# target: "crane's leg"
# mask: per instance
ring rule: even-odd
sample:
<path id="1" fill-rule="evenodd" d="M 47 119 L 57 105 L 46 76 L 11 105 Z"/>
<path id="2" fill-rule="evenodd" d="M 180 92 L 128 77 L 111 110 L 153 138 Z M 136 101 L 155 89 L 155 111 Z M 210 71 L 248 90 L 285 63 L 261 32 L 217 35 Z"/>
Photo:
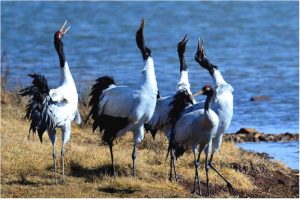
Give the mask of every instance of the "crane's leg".
<path id="1" fill-rule="evenodd" d="M 208 166 L 214 170 L 226 183 L 229 190 L 229 191 L 235 195 L 236 195 L 236 192 L 232 185 L 229 181 L 225 179 L 226 178 L 222 176 L 214 167 L 212 163 L 212 161 L 214 153 L 212 153 L 210 159 L 208 163 Z"/>
<path id="2" fill-rule="evenodd" d="M 132 156 L 133 166 L 133 175 L 135 178 L 136 174 L 136 167 L 135 163 L 136 155 L 136 143 L 134 143 L 133 148 Z"/>
<path id="3" fill-rule="evenodd" d="M 52 154 L 54 165 L 55 179 L 55 184 L 57 184 L 57 167 L 56 158 L 55 149 L 55 145 L 52 145 Z"/>
<path id="4" fill-rule="evenodd" d="M 173 154 L 171 154 L 173 161 L 172 160 L 173 164 L 174 174 L 175 181 L 177 184 L 177 180 L 176 165 L 176 161 L 175 152 L 173 148 L 171 152 Z"/>
<path id="5" fill-rule="evenodd" d="M 52 144 L 52 155 L 54 167 L 55 183 L 56 185 L 57 183 L 57 170 L 56 155 L 55 151 L 56 135 L 56 131 L 54 130 L 48 130 L 47 133 L 48 131 L 48 135 L 50 140 Z"/>
<path id="6" fill-rule="evenodd" d="M 172 169 L 173 163 L 172 150 L 174 149 L 170 149 L 170 172 L 169 181 L 172 182 L 172 175 L 173 167 Z"/>
<path id="7" fill-rule="evenodd" d="M 72 121 L 68 122 L 62 127 L 62 147 L 61 151 L 62 167 L 62 171 L 63 179 L 62 183 L 65 183 L 65 174 L 64 170 L 65 172 L 64 166 L 65 150 L 65 146 L 68 141 L 69 141 L 71 133 L 71 122 Z"/>
<path id="8" fill-rule="evenodd" d="M 209 167 L 208 160 L 209 154 L 211 151 L 212 145 L 212 141 L 210 141 L 206 146 L 204 150 L 205 150 L 205 164 L 206 178 L 207 194 L 210 198 L 210 192 L 209 177 L 208 173 L 209 171 Z"/>
<path id="9" fill-rule="evenodd" d="M 65 151 L 65 147 L 63 146 L 65 146 L 63 143 L 61 151 L 62 166 L 63 181 L 62 181 L 64 184 L 65 180 L 64 165 L 64 159 Z"/>
<path id="10" fill-rule="evenodd" d="M 194 161 L 195 169 L 195 173 L 194 186 L 193 193 L 195 193 L 196 187 L 196 183 L 198 183 L 199 195 L 202 195 L 200 184 L 199 173 L 198 175 L 199 162 L 197 160 L 196 155 L 197 151 L 197 147 L 195 144 L 193 147 Z M 200 151 L 199 152 L 200 154 Z"/>
<path id="11" fill-rule="evenodd" d="M 206 154 L 205 163 L 206 178 L 207 192 L 208 197 L 210 197 L 210 193 L 209 178 L 208 173 L 209 169 L 208 160 L 208 154 Z"/>
<path id="12" fill-rule="evenodd" d="M 115 165 L 113 153 L 113 143 L 111 143 L 113 142 L 109 143 L 109 147 L 111 156 L 111 159 L 113 171 L 113 176 L 116 177 L 115 170 Z"/>
<path id="13" fill-rule="evenodd" d="M 176 160 L 175 153 L 174 149 L 171 149 L 170 152 L 170 176 L 169 180 L 172 181 L 172 173 L 174 168 L 174 175 L 175 181 L 177 184 L 177 180 L 176 165 Z"/>

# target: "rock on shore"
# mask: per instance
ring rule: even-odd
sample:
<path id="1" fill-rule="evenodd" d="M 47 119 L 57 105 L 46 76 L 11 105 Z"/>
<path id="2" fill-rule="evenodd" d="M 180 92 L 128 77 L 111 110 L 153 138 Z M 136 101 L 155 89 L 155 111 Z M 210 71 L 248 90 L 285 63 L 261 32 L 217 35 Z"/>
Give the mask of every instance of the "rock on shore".
<path id="1" fill-rule="evenodd" d="M 255 142 L 264 141 L 279 142 L 292 141 L 299 140 L 299 134 L 294 134 L 286 132 L 287 133 L 277 134 L 271 134 L 258 132 L 255 128 L 241 128 L 240 130 L 235 133 L 229 134 L 225 134 L 224 136 L 224 140 L 226 141 L 243 142 Z"/>

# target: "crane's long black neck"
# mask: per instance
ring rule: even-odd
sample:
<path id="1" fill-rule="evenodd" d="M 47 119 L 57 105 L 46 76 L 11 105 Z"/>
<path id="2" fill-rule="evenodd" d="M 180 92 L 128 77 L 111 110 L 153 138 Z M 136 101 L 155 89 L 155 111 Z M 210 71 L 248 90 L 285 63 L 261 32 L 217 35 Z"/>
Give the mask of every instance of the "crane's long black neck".
<path id="1" fill-rule="evenodd" d="M 54 37 L 54 45 L 56 50 L 59 57 L 60 65 L 61 68 L 63 68 L 65 63 L 65 56 L 63 47 L 63 43 L 60 38 Z"/>
<path id="2" fill-rule="evenodd" d="M 140 50 L 142 54 L 143 60 L 147 60 L 149 56 L 150 58 L 151 56 L 151 51 L 145 44 L 143 32 L 143 28 L 140 28 L 136 33 L 136 41 L 137 45 Z"/>
<path id="3" fill-rule="evenodd" d="M 185 58 L 183 53 L 178 52 L 179 59 L 180 63 L 180 72 L 183 71 L 187 71 L 187 65 L 185 61 Z"/>
<path id="4" fill-rule="evenodd" d="M 204 107 L 205 111 L 209 110 L 211 107 L 211 105 L 213 98 L 214 93 L 212 92 L 208 94 L 206 99 Z"/>
<path id="5" fill-rule="evenodd" d="M 212 74 L 213 76 L 214 70 L 215 68 L 217 71 L 218 67 L 217 66 L 213 64 L 206 58 L 204 58 L 203 65 L 203 67 L 207 68 L 207 69 L 212 77 Z"/>

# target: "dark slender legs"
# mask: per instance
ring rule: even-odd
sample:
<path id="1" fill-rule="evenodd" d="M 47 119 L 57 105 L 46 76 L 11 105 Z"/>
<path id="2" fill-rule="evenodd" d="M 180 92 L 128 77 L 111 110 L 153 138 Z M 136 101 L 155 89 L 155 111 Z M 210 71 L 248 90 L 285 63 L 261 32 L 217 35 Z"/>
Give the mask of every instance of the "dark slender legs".
<path id="1" fill-rule="evenodd" d="M 197 151 L 197 147 L 195 145 L 193 148 L 194 160 L 195 170 L 195 174 L 194 187 L 193 192 L 195 192 L 196 188 L 196 183 L 198 184 L 199 194 L 200 195 L 202 195 L 200 184 L 200 180 L 198 172 L 199 165 L 199 161 L 198 163 L 196 156 Z M 200 152 L 199 150 L 199 158 L 200 156 L 201 150 Z"/>
<path id="2" fill-rule="evenodd" d="M 113 152 L 113 147 L 112 143 L 109 143 L 109 146 L 111 158 L 113 173 L 114 178 L 116 176 L 115 171 L 115 166 Z"/>
<path id="3" fill-rule="evenodd" d="M 236 194 L 236 192 L 231 183 L 215 169 L 212 163 L 213 155 L 214 155 L 212 152 L 210 159 L 208 163 L 208 169 L 211 168 L 226 182 L 228 188 L 231 193 Z"/>
<path id="4" fill-rule="evenodd" d="M 210 188 L 209 181 L 208 170 L 209 172 L 208 154 L 206 155 L 205 164 L 206 178 L 207 192 L 208 197 L 210 197 Z"/>
<path id="5" fill-rule="evenodd" d="M 176 184 L 177 182 L 176 164 L 176 160 L 175 153 L 174 149 L 171 149 L 170 152 L 171 159 L 170 164 L 170 176 L 169 180 L 172 181 L 172 172 L 174 168 L 174 176 Z"/>
<path id="6" fill-rule="evenodd" d="M 64 167 L 64 155 L 65 153 L 64 144 L 63 144 L 61 152 L 62 164 L 62 168 L 63 180 L 63 184 L 65 181 Z"/>
<path id="7" fill-rule="evenodd" d="M 55 147 L 56 146 L 52 145 L 52 156 L 54 164 L 54 168 L 55 178 L 55 184 L 57 184 L 57 167 L 56 160 Z"/>
<path id="8" fill-rule="evenodd" d="M 136 144 L 134 143 L 132 155 L 133 167 L 133 175 L 135 178 L 136 174 L 136 167 L 135 163 L 136 155 Z"/>

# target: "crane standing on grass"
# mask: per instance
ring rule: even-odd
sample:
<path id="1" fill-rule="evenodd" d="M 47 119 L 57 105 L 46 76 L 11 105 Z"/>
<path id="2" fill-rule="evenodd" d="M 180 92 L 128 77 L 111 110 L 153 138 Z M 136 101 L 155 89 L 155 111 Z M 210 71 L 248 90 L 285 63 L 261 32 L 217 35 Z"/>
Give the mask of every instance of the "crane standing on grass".
<path id="1" fill-rule="evenodd" d="M 232 93 L 234 89 L 232 86 L 225 81 L 218 68 L 218 67 L 210 63 L 206 56 L 204 49 L 204 39 L 201 44 L 199 39 L 197 51 L 195 55 L 195 61 L 202 67 L 208 70 L 213 80 L 215 86 L 216 92 L 216 96 L 213 101 L 211 109 L 218 115 L 219 119 L 219 123 L 218 128 L 216 134 L 212 139 L 211 148 L 211 155 L 208 161 L 208 152 L 209 148 L 208 145 L 205 149 L 206 155 L 207 153 L 205 168 L 206 172 L 207 182 L 208 196 L 210 193 L 208 175 L 209 168 L 212 168 L 226 183 L 229 190 L 230 191 L 235 194 L 236 193 L 233 187 L 229 181 L 213 166 L 212 161 L 214 153 L 218 150 L 221 144 L 223 135 L 225 131 L 229 128 L 233 114 L 233 97 Z M 184 114 L 197 110 L 203 109 L 204 105 L 203 101 L 189 107 L 184 110 Z M 198 163 L 200 160 L 200 152 L 197 161 Z"/>
<path id="2" fill-rule="evenodd" d="M 93 124 L 93 132 L 98 126 L 103 135 L 103 139 L 109 146 L 113 170 L 113 175 L 116 176 L 115 171 L 115 166 L 113 152 L 113 142 L 115 138 L 123 136 L 126 132 L 131 131 L 133 132 L 134 141 L 132 154 L 133 168 L 133 176 L 136 176 L 136 169 L 135 165 L 136 153 L 136 145 L 142 141 L 144 137 L 144 124 L 148 122 L 154 113 L 158 91 L 153 60 L 151 56 L 151 50 L 145 45 L 143 33 L 144 27 L 144 20 L 142 19 L 140 26 L 136 34 L 136 43 L 141 52 L 145 64 L 142 73 L 140 85 L 140 90 L 134 90 L 125 86 L 116 86 L 114 80 L 110 77 L 106 76 L 98 78 L 92 88 L 91 94 L 91 99 L 88 105 L 92 106 L 87 120 L 91 116 L 94 121 Z"/>
<path id="3" fill-rule="evenodd" d="M 55 181 L 57 184 L 57 172 L 55 148 L 56 138 L 56 129 L 59 128 L 62 130 L 62 147 L 61 151 L 62 161 L 62 167 L 63 181 L 65 180 L 64 169 L 64 162 L 65 144 L 69 141 L 71 133 L 71 122 L 75 120 L 79 125 L 81 122 L 81 118 L 77 108 L 78 106 L 78 96 L 75 84 L 70 71 L 67 61 L 66 61 L 63 47 L 63 43 L 61 39 L 71 27 L 65 28 L 67 21 L 66 21 L 59 31 L 55 32 L 54 37 L 54 45 L 59 57 L 61 73 L 61 83 L 59 87 L 55 89 L 49 89 L 47 82 L 44 76 L 36 74 L 28 74 L 33 80 L 32 85 L 20 91 L 20 96 L 29 96 L 31 97 L 26 107 L 26 116 L 31 122 L 29 132 L 32 130 L 34 134 L 37 130 L 41 143 L 43 134 L 47 130 L 49 138 L 52 144 L 52 155 L 54 163 Z"/>
<path id="4" fill-rule="evenodd" d="M 198 155 L 200 158 L 201 153 L 205 147 L 210 148 L 211 141 L 215 135 L 218 129 L 219 119 L 217 115 L 211 108 L 211 104 L 215 96 L 215 91 L 212 86 L 206 85 L 199 92 L 193 95 L 196 96 L 202 94 L 207 96 L 204 107 L 204 109 L 200 109 L 192 111 L 183 115 L 178 119 L 176 123 L 172 129 L 170 143 L 170 148 L 174 150 L 176 158 L 182 155 L 187 148 L 192 147 L 194 158 L 195 171 L 194 192 L 196 187 L 196 183 L 198 182 L 199 191 L 199 195 L 201 195 L 200 181 L 198 173 L 199 161 L 196 157 L 197 151 L 197 145 L 200 145 Z M 209 149 L 204 152 L 208 155 Z M 174 161 L 176 159 L 171 157 Z M 175 173 L 175 179 L 176 177 L 176 171 Z"/>

